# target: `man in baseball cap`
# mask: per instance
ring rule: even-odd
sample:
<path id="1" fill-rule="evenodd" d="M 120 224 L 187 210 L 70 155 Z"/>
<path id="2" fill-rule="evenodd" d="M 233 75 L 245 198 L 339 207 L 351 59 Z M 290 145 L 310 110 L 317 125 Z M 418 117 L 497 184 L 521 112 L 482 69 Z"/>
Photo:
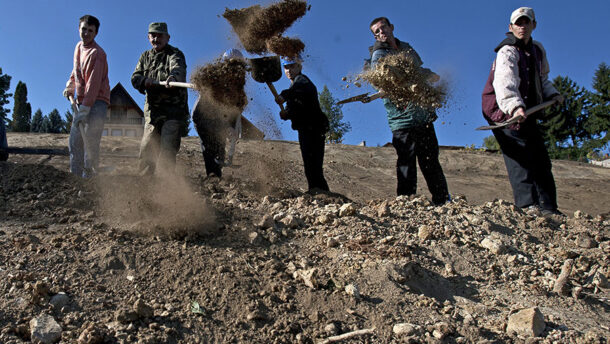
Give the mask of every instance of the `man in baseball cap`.
<path id="1" fill-rule="evenodd" d="M 541 43 L 532 39 L 532 33 L 537 25 L 533 9 L 522 6 L 511 13 L 508 36 L 494 49 L 497 54 L 482 94 L 482 107 L 484 117 L 491 123 L 517 119 L 518 123 L 502 128 L 494 129 L 493 133 L 499 144 L 505 161 L 508 177 L 513 190 L 514 202 L 517 207 L 524 208 L 529 213 L 557 219 L 563 215 L 558 209 L 556 191 L 551 162 L 535 114 L 527 115 L 526 110 L 551 99 L 560 105 L 563 101 L 563 97 L 553 85 L 548 76 L 550 70 L 545 49 Z"/>
<path id="2" fill-rule="evenodd" d="M 534 22 L 536 21 L 534 12 L 532 8 L 526 7 L 522 7 L 513 11 L 510 18 L 510 24 L 515 24 L 519 18 L 523 17 L 527 17 L 530 21 Z"/>

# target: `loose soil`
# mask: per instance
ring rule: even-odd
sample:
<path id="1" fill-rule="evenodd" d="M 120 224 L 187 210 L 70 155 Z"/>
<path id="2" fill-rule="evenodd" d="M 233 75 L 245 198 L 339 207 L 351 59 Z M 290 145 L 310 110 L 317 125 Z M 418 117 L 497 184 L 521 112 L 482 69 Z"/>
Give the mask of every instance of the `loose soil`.
<path id="1" fill-rule="evenodd" d="M 422 176 L 416 197 L 395 197 L 395 153 L 392 148 L 326 145 L 325 173 L 333 194 L 307 195 L 298 143 L 281 141 L 238 141 L 233 167 L 225 168 L 223 180 L 205 177 L 198 137 L 184 138 L 174 177 L 139 178 L 136 171 L 137 138 L 103 137 L 101 166 L 110 171 L 86 182 L 69 174 L 67 156 L 13 155 L 0 165 L 0 343 L 21 343 L 29 341 L 30 320 L 49 313 L 62 328 L 62 343 L 318 343 L 329 337 L 356 330 L 374 328 L 373 332 L 342 341 L 348 343 L 484 343 L 507 342 L 550 343 L 606 343 L 610 337 L 610 293 L 608 286 L 610 251 L 610 169 L 566 161 L 553 161 L 560 207 L 569 217 L 550 219 L 515 208 L 501 155 L 475 151 L 442 149 L 440 157 L 454 201 L 439 207 L 431 206 Z M 536 306 L 544 316 L 544 331 L 537 337 L 518 336 L 506 331 L 508 320 L 516 311 Z M 8 133 L 9 147 L 63 148 L 67 145 L 67 135 Z M 552 291 L 566 259 L 573 259 L 573 269 L 561 294 Z M 395 324 L 409 323 L 407 332 L 395 333 Z"/>
<path id="2" fill-rule="evenodd" d="M 426 108 L 433 109 L 437 109 L 443 106 L 446 102 L 448 86 L 443 80 L 434 85 L 429 84 L 430 73 L 426 71 L 420 66 L 405 52 L 402 52 L 381 58 L 375 66 L 363 72 L 360 77 L 378 89 L 383 91 L 387 94 L 387 98 L 400 108 L 413 104 Z"/>
<path id="3" fill-rule="evenodd" d="M 251 53 L 261 55 L 269 52 L 269 44 L 276 49 L 271 51 L 279 55 L 292 57 L 300 43 L 303 47 L 300 51 L 304 49 L 304 44 L 298 39 L 293 39 L 290 41 L 283 40 L 278 42 L 278 38 L 297 20 L 304 15 L 308 9 L 307 2 L 300 0 L 284 0 L 265 7 L 257 5 L 241 9 L 226 9 L 222 16 L 228 20 L 246 50 Z"/>

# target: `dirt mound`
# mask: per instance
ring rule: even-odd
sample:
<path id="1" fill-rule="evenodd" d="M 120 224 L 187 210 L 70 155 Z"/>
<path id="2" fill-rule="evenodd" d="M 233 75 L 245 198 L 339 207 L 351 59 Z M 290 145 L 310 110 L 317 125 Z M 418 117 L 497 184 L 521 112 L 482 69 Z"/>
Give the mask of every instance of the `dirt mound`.
<path id="1" fill-rule="evenodd" d="M 392 149 L 335 145 L 327 145 L 326 171 L 331 188 L 351 192 L 349 198 L 336 194 L 307 195 L 299 189 L 305 186 L 298 145 L 294 142 L 260 141 L 239 142 L 234 167 L 225 169 L 223 180 L 205 177 L 197 138 L 186 138 L 179 154 L 178 178 L 143 179 L 119 166 L 115 172 L 84 181 L 67 173 L 68 158 L 11 156 L 0 168 L 0 343 L 28 342 L 36 321 L 50 318 L 60 326 L 62 343 L 211 343 L 216 342 L 319 343 L 330 337 L 372 328 L 346 342 L 385 343 L 422 342 L 466 343 L 477 342 L 606 343 L 610 337 L 610 287 L 610 221 L 605 214 L 591 216 L 581 211 L 571 212 L 569 217 L 546 218 L 535 212 L 527 212 L 502 199 L 469 202 L 459 194 L 449 203 L 436 207 L 424 196 L 392 197 L 394 176 L 385 172 L 395 169 Z M 580 185 L 569 197 L 581 197 L 579 204 L 604 200 L 609 178 L 607 169 L 556 161 L 560 195 L 567 179 Z M 498 175 L 495 164 L 502 165 L 501 156 L 442 151 L 449 180 L 457 184 L 459 167 L 477 192 L 488 185 L 498 192 L 498 180 L 487 181 L 486 168 Z M 50 136 L 9 134 L 9 143 L 50 140 Z M 105 137 L 102 144 L 105 153 L 130 140 Z M 537 311 L 542 316 L 519 323 L 516 314 L 522 310 Z M 599 196 L 591 201 L 576 191 L 596 185 Z M 362 169 L 379 181 L 370 189 Z M 468 168 L 465 161 L 475 161 L 476 171 Z M 65 142 L 66 136 L 57 135 L 57 146 Z"/>
<path id="2" fill-rule="evenodd" d="M 248 52 L 260 55 L 270 51 L 283 56 L 292 56 L 298 47 L 303 45 L 299 52 L 303 50 L 304 46 L 303 42 L 297 39 L 288 39 L 278 40 L 284 31 L 288 28 L 298 19 L 304 15 L 308 9 L 306 1 L 298 0 L 284 0 L 266 7 L 257 5 L 241 9 L 226 9 L 222 16 L 228 20 L 244 47 Z M 272 51 L 269 45 L 274 48 Z"/>
<path id="3" fill-rule="evenodd" d="M 389 55 L 380 59 L 376 65 L 361 74 L 361 78 L 368 82 L 376 88 L 385 92 L 390 100 L 399 108 L 404 107 L 412 103 L 425 108 L 434 109 L 440 108 L 445 104 L 448 88 L 447 84 L 442 81 L 435 85 L 431 85 L 429 81 L 430 73 L 426 72 L 419 66 L 415 62 L 408 54 L 403 52 Z"/>

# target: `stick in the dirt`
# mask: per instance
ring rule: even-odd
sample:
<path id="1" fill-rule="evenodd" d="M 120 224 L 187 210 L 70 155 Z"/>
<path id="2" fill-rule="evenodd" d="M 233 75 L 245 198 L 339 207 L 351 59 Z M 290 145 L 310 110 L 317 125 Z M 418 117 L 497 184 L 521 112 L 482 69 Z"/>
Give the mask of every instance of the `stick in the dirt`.
<path id="1" fill-rule="evenodd" d="M 564 262 L 562 267 L 561 272 L 557 279 L 553 288 L 553 291 L 560 295 L 568 295 L 569 291 L 566 285 L 569 280 L 569 276 L 571 272 L 574 263 L 573 259 L 569 259 Z"/>
<path id="2" fill-rule="evenodd" d="M 329 337 L 322 341 L 318 343 L 320 344 L 324 344 L 336 342 L 362 335 L 370 334 L 374 332 L 375 328 L 374 326 L 373 328 L 367 329 L 358 330 L 351 332 L 345 333 L 340 335 Z"/>

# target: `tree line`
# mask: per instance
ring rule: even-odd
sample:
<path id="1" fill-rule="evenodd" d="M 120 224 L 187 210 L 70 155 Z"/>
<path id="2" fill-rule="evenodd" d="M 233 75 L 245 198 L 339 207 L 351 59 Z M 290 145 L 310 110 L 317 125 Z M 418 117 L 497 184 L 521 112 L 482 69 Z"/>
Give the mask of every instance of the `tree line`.
<path id="1" fill-rule="evenodd" d="M 537 120 L 542 131 L 549 155 L 553 159 L 577 160 L 581 161 L 603 157 L 609 147 L 610 109 L 610 67 L 605 63 L 601 63 L 596 70 L 592 82 L 592 90 L 588 90 L 566 76 L 558 76 L 553 79 L 553 85 L 565 98 L 564 103 L 559 106 L 552 107 L 538 114 Z M 499 146 L 492 135 L 484 139 L 483 146 L 488 149 L 498 150 Z"/>
<path id="2" fill-rule="evenodd" d="M 27 87 L 24 82 L 19 81 L 15 89 L 14 95 L 8 92 L 10 86 L 11 76 L 2 73 L 2 69 L 0 67 L 0 121 L 4 121 L 7 131 L 18 132 L 58 133 L 69 133 L 73 115 L 71 111 L 67 109 L 64 120 L 57 109 L 53 109 L 49 114 L 44 115 L 39 107 L 32 116 L 32 108 L 27 99 Z M 9 103 L 10 96 L 13 96 L 13 104 L 12 119 L 7 118 L 10 111 L 3 106 Z"/>

